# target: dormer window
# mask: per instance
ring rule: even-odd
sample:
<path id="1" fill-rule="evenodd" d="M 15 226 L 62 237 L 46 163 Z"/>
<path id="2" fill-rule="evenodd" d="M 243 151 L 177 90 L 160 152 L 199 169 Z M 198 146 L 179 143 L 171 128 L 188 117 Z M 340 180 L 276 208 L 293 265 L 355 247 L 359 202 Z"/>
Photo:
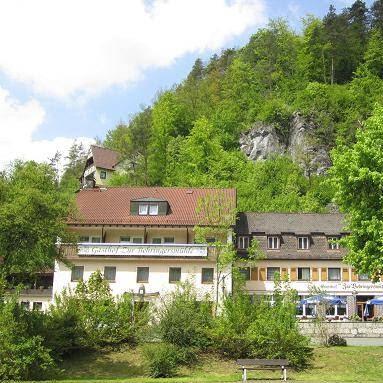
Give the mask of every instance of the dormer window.
<path id="1" fill-rule="evenodd" d="M 158 199 L 150 198 L 141 198 L 143 199 L 132 200 L 130 204 L 130 209 L 131 215 L 152 216 L 167 215 L 169 210 L 169 206 L 167 201 Z"/>
<path id="2" fill-rule="evenodd" d="M 339 250 L 340 246 L 339 241 L 339 237 L 328 237 L 328 246 L 329 250 Z"/>
<path id="3" fill-rule="evenodd" d="M 158 215 L 159 207 L 157 203 L 149 203 L 151 204 L 145 203 L 140 203 L 139 206 L 139 215 L 149 215 L 153 216 Z"/>
<path id="4" fill-rule="evenodd" d="M 277 236 L 268 236 L 267 240 L 268 242 L 268 249 L 275 250 L 279 249 L 280 247 L 280 238 Z"/>
<path id="5" fill-rule="evenodd" d="M 302 250 L 306 250 L 309 249 L 309 237 L 305 236 L 300 236 L 302 237 L 298 237 L 298 249 Z"/>

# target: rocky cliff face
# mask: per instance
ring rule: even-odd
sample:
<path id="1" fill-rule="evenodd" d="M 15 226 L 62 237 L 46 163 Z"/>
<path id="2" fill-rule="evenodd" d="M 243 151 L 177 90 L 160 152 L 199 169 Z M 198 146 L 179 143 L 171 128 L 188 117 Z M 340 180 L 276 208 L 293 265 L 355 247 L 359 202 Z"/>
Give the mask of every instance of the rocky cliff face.
<path id="1" fill-rule="evenodd" d="M 254 161 L 263 160 L 277 154 L 286 154 L 291 155 L 292 159 L 302 167 L 307 175 L 314 174 L 322 174 L 331 166 L 331 162 L 327 148 L 318 144 L 315 138 L 315 132 L 316 126 L 312 122 L 305 119 L 298 113 L 294 113 L 289 126 L 289 133 L 287 139 L 282 140 L 274 126 L 260 123 L 255 123 L 250 130 L 242 134 L 239 141 L 241 150 L 246 154 L 248 158 Z"/>

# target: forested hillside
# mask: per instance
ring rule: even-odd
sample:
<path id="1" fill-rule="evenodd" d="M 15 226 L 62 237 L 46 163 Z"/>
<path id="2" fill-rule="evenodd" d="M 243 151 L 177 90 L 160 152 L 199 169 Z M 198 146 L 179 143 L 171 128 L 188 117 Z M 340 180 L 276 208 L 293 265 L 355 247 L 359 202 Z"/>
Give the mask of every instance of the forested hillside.
<path id="1" fill-rule="evenodd" d="M 129 122 L 109 131 L 104 142 L 105 146 L 120 151 L 130 164 L 125 175 L 116 175 L 110 182 L 114 185 L 141 185 L 237 187 L 238 191 L 239 210 L 270 211 L 325 211 L 332 201 L 333 191 L 325 175 L 308 174 L 286 154 L 255 162 L 249 160 L 239 148 L 239 137 L 257 122 L 272 125 L 283 143 L 289 136 L 293 116 L 297 113 L 316 127 L 311 134 L 312 143 L 330 150 L 339 145 L 349 145 L 354 142 L 356 130 L 363 129 L 363 123 L 372 113 L 376 104 L 383 104 L 383 0 L 377 0 L 369 10 L 363 1 L 358 0 L 350 7 L 338 12 L 332 6 L 323 20 L 309 16 L 303 21 L 302 34 L 296 34 L 285 20 L 274 20 L 253 35 L 247 45 L 239 49 L 229 49 L 205 62 L 198 59 L 186 79 L 169 90 L 160 93 L 153 104 L 134 116 Z"/>

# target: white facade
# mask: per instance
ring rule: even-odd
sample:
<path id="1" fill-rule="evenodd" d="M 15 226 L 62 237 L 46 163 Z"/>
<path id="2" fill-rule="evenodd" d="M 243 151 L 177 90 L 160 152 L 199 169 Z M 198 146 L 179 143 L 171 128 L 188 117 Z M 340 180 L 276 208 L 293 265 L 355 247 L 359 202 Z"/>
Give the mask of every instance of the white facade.
<path id="1" fill-rule="evenodd" d="M 217 279 L 216 260 L 212 251 L 208 255 L 208 245 L 180 244 L 131 244 L 109 243 L 91 244 L 80 243 L 77 247 L 77 255 L 67 257 L 71 264 L 71 268 L 60 262 L 56 263 L 54 274 L 53 296 L 68 288 L 74 290 L 78 282 L 73 280 L 72 271 L 73 266 L 83 267 L 82 279 L 86 281 L 97 270 L 104 274 L 105 267 L 115 268 L 115 280 L 109 282 L 113 295 L 120 296 L 125 293 L 139 294 L 143 289 L 146 300 L 155 300 L 166 295 L 175 289 L 178 284 L 187 282 L 191 283 L 200 299 L 206 298 L 212 301 L 216 301 L 217 289 Z M 231 273 L 228 271 L 224 281 L 218 288 L 219 300 L 223 294 L 231 294 L 232 282 Z M 179 282 L 170 281 L 170 268 L 179 268 L 181 273 Z M 147 281 L 138 280 L 138 268 L 149 268 Z M 213 276 L 212 280 L 204 281 L 202 274 L 208 268 Z"/>

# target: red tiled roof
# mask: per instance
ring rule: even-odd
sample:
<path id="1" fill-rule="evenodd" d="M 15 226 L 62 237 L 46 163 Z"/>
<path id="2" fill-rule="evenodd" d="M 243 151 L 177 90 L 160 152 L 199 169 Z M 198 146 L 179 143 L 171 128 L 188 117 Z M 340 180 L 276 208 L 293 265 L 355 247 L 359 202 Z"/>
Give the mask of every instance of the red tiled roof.
<path id="1" fill-rule="evenodd" d="M 109 149 L 94 145 L 91 145 L 91 150 L 93 158 L 94 165 L 97 167 L 105 169 L 114 170 L 114 166 L 119 162 L 119 153 L 110 149 Z"/>
<path id="2" fill-rule="evenodd" d="M 154 225 L 170 225 L 193 226 L 201 223 L 201 219 L 199 215 L 196 211 L 200 199 L 208 195 L 218 195 L 222 193 L 223 200 L 227 202 L 230 208 L 235 209 L 236 205 L 236 189 L 195 188 L 151 187 L 109 187 L 107 188 L 83 189 L 77 193 L 76 200 L 78 212 L 76 219 L 70 219 L 68 224 L 115 224 Z M 151 216 L 130 215 L 130 201 L 145 198 L 161 199 L 168 201 L 170 208 L 169 214 L 165 215 Z"/>

